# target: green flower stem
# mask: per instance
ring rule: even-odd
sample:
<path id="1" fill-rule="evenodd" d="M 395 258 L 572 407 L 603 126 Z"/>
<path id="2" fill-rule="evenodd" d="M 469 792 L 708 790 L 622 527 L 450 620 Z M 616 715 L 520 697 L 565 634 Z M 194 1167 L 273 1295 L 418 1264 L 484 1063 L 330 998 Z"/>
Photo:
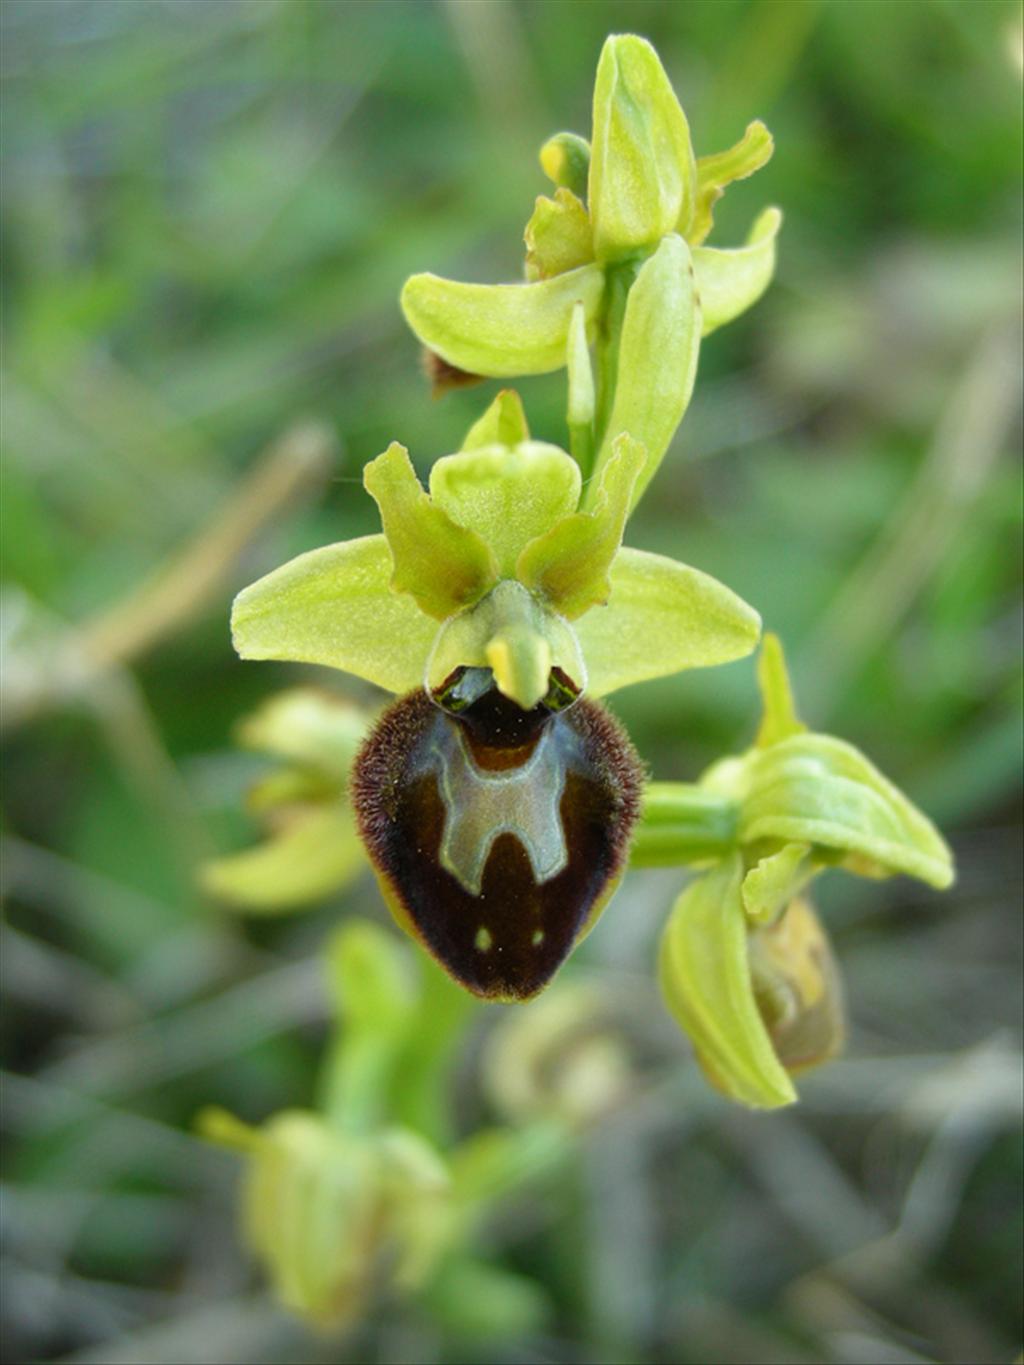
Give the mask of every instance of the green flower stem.
<path id="1" fill-rule="evenodd" d="M 597 339 L 597 391 L 594 448 L 600 449 L 614 404 L 618 366 L 619 346 L 629 292 L 643 262 L 641 258 L 634 258 L 606 269 L 606 284 L 603 315 Z M 582 469 L 584 478 L 588 477 L 592 470 L 588 467 Z"/>
<path id="2" fill-rule="evenodd" d="M 372 1133 L 387 1121 L 391 1083 L 398 1047 L 397 1040 L 386 1034 L 375 1036 L 365 1031 L 351 1029 L 341 1024 L 328 1046 L 320 1076 L 320 1108 L 331 1127 L 340 1132 L 357 1135 Z"/>
<path id="3" fill-rule="evenodd" d="M 725 856 L 736 845 L 738 812 L 736 803 L 728 797 L 687 783 L 651 782 L 645 788 L 643 813 L 631 850 L 632 866 L 651 867 L 701 863 Z"/>

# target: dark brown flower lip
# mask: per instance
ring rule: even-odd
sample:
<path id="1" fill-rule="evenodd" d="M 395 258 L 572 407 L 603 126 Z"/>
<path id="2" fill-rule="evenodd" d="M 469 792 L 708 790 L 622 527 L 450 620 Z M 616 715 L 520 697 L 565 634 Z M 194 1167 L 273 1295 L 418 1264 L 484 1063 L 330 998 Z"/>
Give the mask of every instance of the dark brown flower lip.
<path id="1" fill-rule="evenodd" d="M 417 691 L 388 707 L 357 758 L 352 786 L 358 824 L 387 903 L 401 925 L 418 938 L 452 976 L 475 995 L 494 1000 L 525 1000 L 545 987 L 603 907 L 623 869 L 630 836 L 640 808 L 643 770 L 629 740 L 606 709 L 584 697 L 563 711 L 530 717 L 532 744 L 507 732 L 503 706 L 490 698 L 495 724 L 490 731 L 479 714 L 475 734 L 463 715 L 451 715 Z M 467 838 L 452 852 L 452 828 L 463 817 L 468 825 Z M 466 779 L 460 755 L 467 755 L 477 769 Z M 492 761 L 487 766 L 477 760 L 485 750 Z"/>

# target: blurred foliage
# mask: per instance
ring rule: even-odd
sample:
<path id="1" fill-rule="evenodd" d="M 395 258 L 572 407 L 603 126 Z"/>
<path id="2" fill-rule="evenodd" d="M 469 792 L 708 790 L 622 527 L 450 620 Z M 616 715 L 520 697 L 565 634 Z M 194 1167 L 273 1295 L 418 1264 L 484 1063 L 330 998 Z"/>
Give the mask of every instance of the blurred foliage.
<path id="1" fill-rule="evenodd" d="M 88 1361 L 480 1360 L 473 1315 L 506 1328 L 485 1350 L 493 1360 L 822 1361 L 1010 1360 L 1019 1348 L 1020 892 L 1019 390 L 1021 142 L 1020 9 L 1008 0 L 632 0 L 627 23 L 656 42 L 702 147 L 729 146 L 755 116 L 770 126 L 778 151 L 753 186 L 736 185 L 715 215 L 722 241 L 739 241 L 761 202 L 786 209 L 776 285 L 748 317 L 707 341 L 693 407 L 630 531 L 633 543 L 682 558 L 731 584 L 787 642 L 807 721 L 862 746 L 951 836 L 961 881 L 944 899 L 906 884 L 825 884 L 818 903 L 849 982 L 850 1056 L 804 1086 L 801 1109 L 767 1119 L 732 1112 L 707 1093 L 656 999 L 651 964 L 675 881 L 657 870 L 632 874 L 571 970 L 617 1001 L 650 1084 L 585 1137 L 568 1172 L 502 1210 L 489 1229 L 491 1261 L 426 1305 L 383 1308 L 341 1346 L 309 1335 L 256 1289 L 233 1241 L 234 1163 L 191 1136 L 195 1111 L 214 1102 L 251 1121 L 309 1103 L 330 1013 L 314 954 L 340 915 L 384 916 L 368 877 L 312 915 L 251 923 L 215 910 L 196 889 L 200 861 L 254 841 L 242 793 L 267 767 L 229 742 L 236 719 L 282 686 L 333 681 L 315 670 L 239 663 L 230 652 L 227 607 L 236 588 L 302 549 L 376 529 L 359 473 L 394 438 L 416 451 L 452 451 L 497 385 L 431 400 L 396 299 L 414 269 L 482 280 L 518 277 L 523 251 L 512 230 L 546 186 L 535 151 L 556 126 L 586 131 L 596 53 L 625 12 L 606 0 L 319 3 L 313 0 L 8 0 L 3 9 L 4 315 L 2 544 L 7 727 L 4 760 L 5 1357 Z M 628 689 L 615 706 L 661 779 L 687 779 L 751 739 L 756 709 L 752 663 Z M 477 1048 L 504 1012 L 478 1009 L 449 1114 L 463 1134 L 492 1117 Z M 536 437 L 564 441 L 561 377 L 521 385 Z M 165 586 L 161 630 L 139 632 L 132 595 Z M 286 434 L 308 414 L 324 425 L 298 465 Z"/>

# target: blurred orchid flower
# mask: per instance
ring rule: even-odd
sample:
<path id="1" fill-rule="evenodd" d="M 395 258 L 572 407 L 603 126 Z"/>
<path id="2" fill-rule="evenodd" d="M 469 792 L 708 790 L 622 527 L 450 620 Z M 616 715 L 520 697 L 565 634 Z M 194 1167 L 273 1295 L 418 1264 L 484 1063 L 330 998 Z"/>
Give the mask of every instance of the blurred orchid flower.
<path id="1" fill-rule="evenodd" d="M 366 862 L 348 795 L 349 772 L 356 753 L 373 722 L 374 714 L 326 690 L 307 687 L 287 690 L 269 699 L 236 726 L 236 738 L 241 746 L 279 758 L 285 763 L 255 783 L 247 795 L 248 810 L 267 828 L 267 837 L 253 848 L 207 860 L 200 870 L 200 884 L 205 891 L 231 908 L 251 913 L 274 913 L 298 910 L 352 883 Z"/>
<path id="2" fill-rule="evenodd" d="M 750 1106 L 772 1108 L 797 1098 L 789 1074 L 829 1059 L 840 1048 L 843 1033 L 839 977 L 825 933 L 803 891 L 820 872 L 832 866 L 874 878 L 906 873 L 942 890 L 954 879 L 951 852 L 931 822 L 854 747 L 832 736 L 809 732 L 796 713 L 781 645 L 771 634 L 763 642 L 758 674 L 765 710 L 754 746 L 745 753 L 713 764 L 694 791 L 653 783 L 645 799 L 662 834 L 673 831 L 672 812 L 694 809 L 719 846 L 713 854 L 711 838 L 687 861 L 714 862 L 677 900 L 661 940 L 660 979 L 668 1007 L 690 1037 L 705 1074 L 722 1092 Z M 668 862 L 663 839 L 656 860 Z"/>

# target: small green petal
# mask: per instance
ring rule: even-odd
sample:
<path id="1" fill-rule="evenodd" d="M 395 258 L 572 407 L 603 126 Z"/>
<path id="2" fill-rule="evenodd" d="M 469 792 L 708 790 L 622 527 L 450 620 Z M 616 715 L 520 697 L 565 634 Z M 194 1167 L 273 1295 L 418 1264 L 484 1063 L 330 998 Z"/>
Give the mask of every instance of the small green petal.
<path id="1" fill-rule="evenodd" d="M 483 415 L 470 427 L 459 449 L 463 452 L 494 445 L 513 447 L 529 440 L 529 431 L 525 411 L 518 393 L 510 388 L 500 391 Z"/>
<path id="2" fill-rule="evenodd" d="M 586 196 L 590 162 L 590 143 L 575 133 L 561 132 L 548 140 L 541 149 L 539 158 L 542 169 L 555 186 L 566 188 L 581 199 Z"/>
<path id="3" fill-rule="evenodd" d="M 312 808 L 294 818 L 281 832 L 252 849 L 206 862 L 201 871 L 200 884 L 206 892 L 235 909 L 249 913 L 281 913 L 300 909 L 348 885 L 365 865 L 365 856 L 349 809 L 337 803 L 328 808 Z"/>
<path id="4" fill-rule="evenodd" d="M 814 876 L 817 870 L 811 860 L 811 845 L 804 843 L 791 843 L 785 845 L 775 853 L 762 858 L 745 876 L 742 886 L 742 899 L 748 919 L 752 924 L 771 924 Z"/>
<path id="5" fill-rule="evenodd" d="M 750 1107 L 772 1109 L 796 1101 L 794 1086 L 776 1055 L 755 1000 L 748 955 L 747 925 L 740 894 L 742 862 L 735 854 L 690 885 L 677 900 L 662 938 L 658 976 L 668 1008 L 692 1041 L 698 1061 L 711 1083 L 726 1095 Z"/>
<path id="6" fill-rule="evenodd" d="M 393 591 L 411 593 L 421 610 L 441 621 L 479 599 L 492 586 L 498 575 L 494 557 L 486 543 L 472 530 L 455 522 L 442 507 L 433 503 L 417 479 L 406 449 L 394 441 L 386 451 L 364 467 L 364 486 L 378 504 L 385 535 L 395 564 L 391 584 Z"/>
<path id="7" fill-rule="evenodd" d="M 782 221 L 781 210 L 769 207 L 756 219 L 743 248 L 723 250 L 697 246 L 692 253 L 702 310 L 704 336 L 731 321 L 757 302 L 767 288 L 774 272 L 776 253 L 775 240 Z"/>
<path id="8" fill-rule="evenodd" d="M 592 512 L 576 512 L 527 545 L 518 559 L 516 577 L 544 597 L 553 608 L 572 621 L 593 606 L 607 602 L 611 589 L 609 571 L 620 546 L 634 486 L 647 457 L 643 446 L 624 433 L 616 442 L 610 459 L 605 463 L 597 480 L 598 489 Z"/>
<path id="9" fill-rule="evenodd" d="M 434 464 L 430 476 L 430 490 L 434 505 L 461 527 L 468 528 L 490 548 L 502 577 L 512 577 L 522 548 L 577 507 L 582 479 L 577 464 L 565 451 L 547 443 L 526 441 L 511 449 L 504 445 L 492 445 L 441 458 Z"/>
<path id="10" fill-rule="evenodd" d="M 244 747 L 295 761 L 344 783 L 357 750 L 367 733 L 371 718 L 369 713 L 346 699 L 316 687 L 291 688 L 271 697 L 241 721 L 235 731 L 238 742 Z"/>
<path id="11" fill-rule="evenodd" d="M 764 635 L 757 665 L 757 677 L 762 699 L 763 717 L 755 742 L 757 747 L 764 748 L 796 734 L 805 733 L 808 727 L 799 720 L 782 644 L 777 634 L 769 632 Z"/>
<path id="12" fill-rule="evenodd" d="M 493 378 L 552 372 L 565 364 L 566 343 L 573 306 L 578 300 L 584 307 L 589 332 L 594 328 L 604 289 L 604 273 L 597 265 L 588 265 L 547 280 L 515 285 L 476 285 L 449 281 L 428 273 L 411 277 L 403 288 L 401 302 L 407 322 L 422 343 L 458 369 Z"/>
<path id="13" fill-rule="evenodd" d="M 433 692 L 459 667 L 488 667 L 493 670 L 498 688 L 525 710 L 532 709 L 548 690 L 551 668 L 560 667 L 580 691 L 586 687 L 587 675 L 575 633 L 567 621 L 544 608 L 519 582 L 504 580 L 477 606 L 451 619 L 442 628 L 427 666 L 426 685 Z"/>
<path id="14" fill-rule="evenodd" d="M 654 48 L 647 41 L 634 35 L 609 36 L 601 53 L 595 83 L 593 105 L 593 143 L 590 169 L 588 203 L 594 230 L 594 244 L 598 260 L 619 259 L 639 249 L 652 246 L 681 222 L 688 227 L 693 210 L 696 185 L 696 170 L 687 121 Z"/>
<path id="15" fill-rule="evenodd" d="M 695 381 L 701 333 L 701 312 L 689 249 L 683 239 L 673 234 L 664 239 L 655 254 L 644 263 L 628 295 L 620 343 L 614 401 L 596 464 L 599 472 L 618 435 L 625 431 L 644 445 L 648 461 L 634 488 L 631 503 L 634 507 L 659 465 L 689 403 Z"/>
<path id="16" fill-rule="evenodd" d="M 421 685 L 425 664 L 437 632 L 437 622 L 424 614 L 410 597 L 391 592 L 392 557 L 384 536 L 375 535 L 320 548 L 295 558 L 242 591 L 235 599 L 232 614 L 233 645 L 242 658 L 283 660 L 326 665 L 346 671 L 393 692 L 403 693 Z"/>
<path id="17" fill-rule="evenodd" d="M 591 225 L 586 209 L 580 199 L 568 189 L 558 188 L 553 199 L 540 195 L 536 200 L 534 211 L 525 229 L 524 238 L 526 249 L 526 273 L 529 280 L 547 279 L 585 265 L 594 260 Z"/>
<path id="18" fill-rule="evenodd" d="M 769 131 L 761 121 L 757 120 L 749 124 L 741 140 L 725 152 L 697 159 L 697 188 L 696 205 L 692 222 L 685 234 L 690 243 L 695 246 L 703 242 L 712 228 L 714 207 L 728 184 L 748 177 L 764 166 L 773 155 L 774 141 Z"/>
<path id="19" fill-rule="evenodd" d="M 904 872 L 942 890 L 953 881 L 952 857 L 947 846 L 931 822 L 852 745 L 822 734 L 799 734 L 762 750 L 752 750 L 749 756 L 749 786 L 741 807 L 740 840 L 749 844 L 764 839 L 810 843 L 845 854 L 844 866 L 872 876 Z"/>
<path id="20" fill-rule="evenodd" d="M 627 685 L 695 667 L 719 664 L 743 657 L 755 649 L 761 629 L 759 615 L 721 583 L 697 570 L 667 558 L 627 547 L 617 554 L 610 573 L 612 589 L 607 605 L 589 610 L 574 626 L 590 673 L 589 691 L 597 697 Z"/>

